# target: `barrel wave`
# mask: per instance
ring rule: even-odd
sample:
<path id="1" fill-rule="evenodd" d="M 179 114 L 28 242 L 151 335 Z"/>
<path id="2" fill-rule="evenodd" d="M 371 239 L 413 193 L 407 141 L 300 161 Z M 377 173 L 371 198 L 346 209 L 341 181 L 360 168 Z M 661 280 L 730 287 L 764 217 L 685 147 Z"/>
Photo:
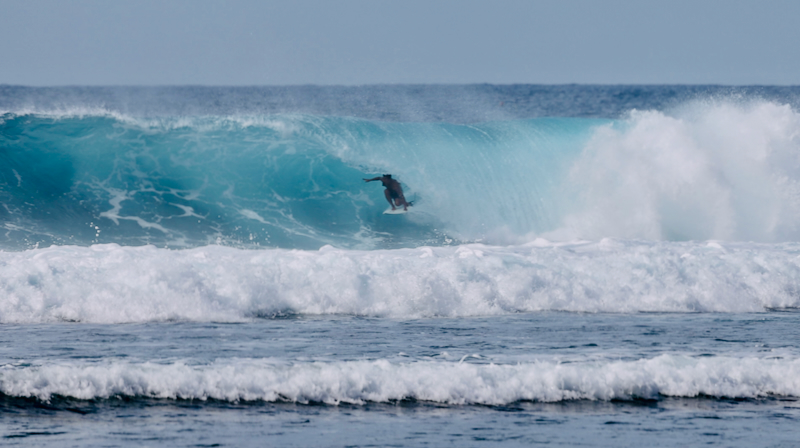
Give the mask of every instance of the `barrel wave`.
<path id="1" fill-rule="evenodd" d="M 278 115 L 136 118 L 102 110 L 50 113 L 8 113 L 0 120 L 3 248 L 17 250 L 49 245 L 109 243 L 179 248 L 218 244 L 246 248 L 265 247 L 317 249 L 325 245 L 353 249 L 380 249 L 478 242 L 493 244 L 520 244 L 542 237 L 553 240 L 618 238 L 677 241 L 714 239 L 736 241 L 779 242 L 800 240 L 800 116 L 789 106 L 768 102 L 707 101 L 690 103 L 670 112 L 634 111 L 619 119 L 543 118 L 470 124 L 384 122 L 353 118 L 290 114 Z M 414 213 L 401 217 L 382 216 L 386 204 L 380 186 L 360 179 L 390 172 L 404 185 L 407 198 L 415 202 Z"/>
<path id="2" fill-rule="evenodd" d="M 588 138 L 593 122 L 558 119 L 467 126 L 441 124 L 369 122 L 364 120 L 301 115 L 264 117 L 197 117 L 181 119 L 136 120 L 109 114 L 48 116 L 7 114 L 2 121 L 2 152 L 4 247 L 23 248 L 40 245 L 114 243 L 129 245 L 152 244 L 162 247 L 195 247 L 208 244 L 314 249 L 326 244 L 349 248 L 366 248 L 448 244 L 458 238 L 476 238 L 484 231 L 509 225 L 518 231 L 547 230 L 558 206 L 551 191 L 555 178 L 567 168 L 563 154 L 580 150 L 580 141 Z M 385 172 L 392 173 L 404 183 L 407 198 L 415 201 L 415 213 L 401 220 L 380 215 L 387 205 L 379 186 L 363 183 L 362 178 Z"/>

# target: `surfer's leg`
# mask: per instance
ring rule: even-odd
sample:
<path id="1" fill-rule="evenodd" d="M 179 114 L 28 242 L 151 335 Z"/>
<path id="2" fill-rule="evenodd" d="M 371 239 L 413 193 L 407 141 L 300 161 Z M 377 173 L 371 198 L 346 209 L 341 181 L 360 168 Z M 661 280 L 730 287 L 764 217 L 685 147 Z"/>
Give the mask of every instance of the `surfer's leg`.
<path id="1" fill-rule="evenodd" d="M 396 204 L 397 206 L 401 206 L 402 205 L 406 211 L 409 205 L 404 196 L 405 195 L 399 194 L 395 199 Z"/>
<path id="2" fill-rule="evenodd" d="M 396 208 L 391 194 L 389 190 L 387 188 L 385 191 L 384 189 L 386 199 L 390 204 L 393 211 Z"/>

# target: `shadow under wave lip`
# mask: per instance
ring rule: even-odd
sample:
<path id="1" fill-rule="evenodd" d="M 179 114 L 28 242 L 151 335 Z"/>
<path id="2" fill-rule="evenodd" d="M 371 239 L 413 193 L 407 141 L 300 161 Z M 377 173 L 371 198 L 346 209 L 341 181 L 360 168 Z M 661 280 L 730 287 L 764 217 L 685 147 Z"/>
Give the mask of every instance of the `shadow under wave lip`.
<path id="1" fill-rule="evenodd" d="M 100 399 L 83 400 L 55 395 L 46 401 L 29 397 L 12 397 L 0 392 L 0 414 L 46 414 L 69 413 L 83 415 L 102 414 L 133 409 L 163 408 L 186 409 L 236 409 L 243 410 L 250 409 L 280 412 L 291 410 L 301 412 L 308 411 L 343 412 L 403 410 L 413 412 L 425 412 L 437 410 L 491 410 L 503 412 L 546 412 L 555 414 L 568 413 L 616 413 L 639 408 L 698 410 L 730 409 L 739 406 L 800 406 L 800 397 L 771 395 L 758 398 L 717 397 L 701 394 L 695 397 L 673 397 L 660 395 L 656 398 L 640 397 L 607 400 L 573 399 L 556 402 L 545 402 L 533 400 L 522 400 L 498 405 L 474 403 L 453 404 L 422 400 L 414 398 L 393 399 L 383 402 L 368 401 L 358 404 L 344 402 L 333 404 L 318 401 L 296 402 L 286 397 L 273 401 L 257 400 L 242 400 L 230 401 L 211 398 L 203 399 L 166 398 L 119 396 Z"/>
<path id="2" fill-rule="evenodd" d="M 800 313 L 800 306 L 788 306 L 784 307 L 765 307 L 766 312 L 783 313 Z"/>
<path id="3" fill-rule="evenodd" d="M 269 320 L 295 320 L 303 317 L 303 315 L 291 309 L 285 309 L 281 310 L 258 310 L 244 314 L 246 318 Z"/>

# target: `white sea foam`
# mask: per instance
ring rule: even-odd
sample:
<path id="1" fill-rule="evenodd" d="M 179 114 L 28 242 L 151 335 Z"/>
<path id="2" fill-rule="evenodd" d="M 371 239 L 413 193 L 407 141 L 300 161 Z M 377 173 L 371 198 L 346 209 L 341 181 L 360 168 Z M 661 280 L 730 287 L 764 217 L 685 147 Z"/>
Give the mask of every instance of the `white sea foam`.
<path id="1" fill-rule="evenodd" d="M 679 355 L 661 355 L 654 358 L 635 361 L 598 361 L 561 364 L 553 362 L 537 362 L 509 365 L 432 362 L 393 363 L 386 360 L 288 363 L 265 359 L 234 359 L 199 365 L 183 362 L 166 363 L 115 361 L 4 365 L 0 369 L 0 392 L 12 397 L 33 397 L 47 401 L 56 395 L 81 399 L 99 399 L 124 396 L 175 399 L 214 399 L 230 401 L 246 400 L 337 403 L 389 402 L 408 399 L 453 404 L 478 404 L 497 405 L 523 401 L 606 400 L 643 398 L 708 396 L 736 398 L 754 398 L 770 396 L 800 396 L 800 359 L 732 358 L 728 357 L 696 358 Z"/>
<path id="2" fill-rule="evenodd" d="M 85 247 L 62 246 L 18 252 L 0 252 L 0 323 L 32 323 L 64 320 L 101 323 L 158 321 L 162 320 L 233 321 L 286 312 L 306 314 L 343 314 L 411 318 L 420 317 L 493 315 L 544 310 L 587 312 L 748 312 L 800 306 L 800 244 L 768 245 L 714 242 L 691 243 L 606 241 L 554 244 L 539 240 L 527 245 L 504 247 L 474 244 L 451 247 L 365 251 L 341 250 L 326 246 L 318 251 L 282 250 L 247 250 L 210 246 L 187 250 L 158 249 L 152 246 L 122 247 L 114 244 Z"/>
<path id="3" fill-rule="evenodd" d="M 593 239 L 611 237 L 679 240 L 684 239 L 711 239 L 766 242 L 795 241 L 800 237 L 800 115 L 789 106 L 760 101 L 737 103 L 726 101 L 692 102 L 671 113 L 652 111 L 634 111 L 622 122 L 599 127 L 575 164 L 564 188 L 576 197 L 560 231 L 552 235 L 564 234 Z"/>

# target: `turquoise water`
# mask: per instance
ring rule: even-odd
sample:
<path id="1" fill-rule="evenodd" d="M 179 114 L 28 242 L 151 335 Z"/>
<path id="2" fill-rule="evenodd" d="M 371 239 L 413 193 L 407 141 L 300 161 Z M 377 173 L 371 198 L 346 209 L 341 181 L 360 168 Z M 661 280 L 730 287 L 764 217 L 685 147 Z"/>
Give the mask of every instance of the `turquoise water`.
<path id="1" fill-rule="evenodd" d="M 7 114 L 3 119 L 2 179 L 6 230 L 4 246 L 21 249 L 53 244 L 121 243 L 127 245 L 147 244 L 176 248 L 220 244 L 236 246 L 317 249 L 326 244 L 347 248 L 381 248 L 438 245 L 452 239 L 479 239 L 484 232 L 503 227 L 521 233 L 551 229 L 559 223 L 559 199 L 556 189 L 594 127 L 606 121 L 583 119 L 545 119 L 465 125 L 434 123 L 391 123 L 342 118 L 301 115 L 161 118 L 148 120 L 109 116 L 56 116 Z M 416 203 L 415 213 L 401 221 L 388 221 L 380 213 L 388 206 L 378 185 L 363 183 L 362 178 L 389 171 L 405 185 L 406 195 Z"/>

